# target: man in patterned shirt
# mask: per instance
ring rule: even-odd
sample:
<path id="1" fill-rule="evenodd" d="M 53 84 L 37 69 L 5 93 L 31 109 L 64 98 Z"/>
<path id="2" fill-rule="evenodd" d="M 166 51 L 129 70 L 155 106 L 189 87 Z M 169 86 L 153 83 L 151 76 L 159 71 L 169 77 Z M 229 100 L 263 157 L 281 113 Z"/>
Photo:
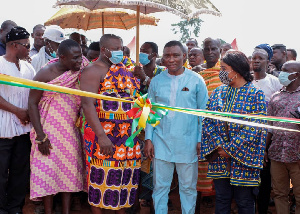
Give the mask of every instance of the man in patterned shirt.
<path id="1" fill-rule="evenodd" d="M 296 213 L 300 213 L 300 141 L 300 133 L 298 132 L 279 131 L 274 129 L 272 132 L 268 132 L 266 147 L 267 154 L 271 162 L 271 173 L 273 188 L 275 196 L 274 199 L 277 213 L 289 213 L 289 203 L 288 198 L 290 186 L 290 178 L 293 185 L 293 190 L 296 200 Z M 286 86 L 281 91 L 274 94 L 269 103 L 267 112 L 269 116 L 284 117 L 299 117 L 300 97 L 300 62 L 290 61 L 283 64 L 279 77 L 280 83 Z M 299 125 L 290 123 L 271 122 L 271 125 L 292 129 L 300 130 Z"/>

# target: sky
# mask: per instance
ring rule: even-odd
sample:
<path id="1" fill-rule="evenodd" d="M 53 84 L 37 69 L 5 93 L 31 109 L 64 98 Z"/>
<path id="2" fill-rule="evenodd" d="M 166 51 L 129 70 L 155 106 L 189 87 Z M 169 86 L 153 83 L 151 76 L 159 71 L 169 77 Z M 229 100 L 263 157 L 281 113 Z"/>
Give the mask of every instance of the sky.
<path id="1" fill-rule="evenodd" d="M 197 39 L 200 44 L 206 37 L 220 38 L 230 43 L 236 38 L 239 49 L 247 55 L 251 55 L 255 46 L 262 43 L 268 43 L 272 45 L 276 43 L 280 43 L 285 45 L 289 48 L 294 48 L 300 54 L 300 29 L 298 29 L 298 24 L 300 19 L 300 15 L 299 11 L 300 1 L 291 0 L 210 0 L 222 13 L 221 17 L 203 14 L 199 16 L 203 21 L 200 31 L 200 35 Z M 0 15 L 0 23 L 8 19 L 15 21 L 20 26 L 24 27 L 31 33 L 33 27 L 37 24 L 42 24 L 46 21 L 60 9 L 53 7 L 57 0 L 9 0 L 2 4 L 2 9 Z M 161 55 L 164 44 L 171 40 L 179 40 L 181 35 L 175 34 L 171 30 L 171 24 L 179 22 L 181 20 L 178 16 L 166 12 L 150 14 L 160 19 L 158 26 L 141 26 L 140 31 L 140 44 L 146 41 L 152 41 L 157 43 L 159 47 L 159 52 Z M 129 30 L 105 29 L 105 33 L 113 33 L 122 37 L 125 45 L 131 41 L 136 32 L 135 28 Z M 98 41 L 102 33 L 101 29 L 86 31 L 79 31 L 87 36 L 92 41 Z M 75 31 L 68 29 L 67 33 Z"/>

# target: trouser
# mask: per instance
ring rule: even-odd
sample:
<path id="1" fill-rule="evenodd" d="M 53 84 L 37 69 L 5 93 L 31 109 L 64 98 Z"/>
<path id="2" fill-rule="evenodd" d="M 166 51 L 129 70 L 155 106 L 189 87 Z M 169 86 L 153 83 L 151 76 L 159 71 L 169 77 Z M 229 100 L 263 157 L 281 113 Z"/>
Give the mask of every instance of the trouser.
<path id="1" fill-rule="evenodd" d="M 178 175 L 179 189 L 181 204 L 182 214 L 194 214 L 195 210 L 197 194 L 196 188 L 198 163 L 174 163 L 161 160 L 153 158 L 153 180 L 154 188 L 152 197 L 154 202 L 155 214 L 168 214 L 168 205 L 167 207 L 168 199 L 168 195 L 173 177 L 174 169 L 176 165 L 176 170 Z"/>
<path id="2" fill-rule="evenodd" d="M 21 212 L 23 207 L 27 188 L 29 182 L 30 154 L 30 148 L 31 146 L 30 141 L 29 134 L 25 134 L 23 135 L 12 138 L 13 139 L 0 138 L 0 214 L 5 213 L 13 214 L 17 212 Z"/>
<path id="3" fill-rule="evenodd" d="M 270 197 L 271 189 L 271 181 L 270 166 L 270 162 L 267 162 L 267 166 L 263 168 L 260 172 L 261 183 L 259 187 L 259 193 L 257 199 L 257 205 L 258 213 L 261 214 L 267 214 Z"/>
<path id="4" fill-rule="evenodd" d="M 300 168 L 299 163 L 295 162 L 296 163 L 285 163 L 272 160 L 271 161 L 271 172 L 273 189 L 275 197 L 274 198 L 277 214 L 288 214 L 290 213 L 289 206 L 289 199 L 288 197 L 290 189 L 290 179 L 291 179 L 293 186 L 293 191 L 296 201 L 296 208 L 295 212 L 296 214 L 300 214 Z"/>
<path id="5" fill-rule="evenodd" d="M 253 193 L 253 187 L 237 186 L 231 185 L 230 183 L 230 179 L 228 178 L 224 178 L 222 179 L 214 179 L 215 188 L 216 192 L 216 197 L 215 214 L 230 214 L 231 212 L 231 206 L 232 198 L 234 198 L 236 203 L 238 207 L 238 213 L 241 214 L 254 214 L 255 212 L 255 197 Z"/>

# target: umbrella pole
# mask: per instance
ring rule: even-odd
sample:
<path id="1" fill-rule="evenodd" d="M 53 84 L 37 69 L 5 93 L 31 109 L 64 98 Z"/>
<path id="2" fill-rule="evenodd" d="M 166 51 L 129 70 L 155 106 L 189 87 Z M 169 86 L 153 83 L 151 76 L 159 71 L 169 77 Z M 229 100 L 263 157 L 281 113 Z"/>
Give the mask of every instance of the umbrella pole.
<path id="1" fill-rule="evenodd" d="M 140 7 L 138 4 L 137 9 L 136 24 L 136 65 L 139 65 L 139 43 L 140 37 L 139 39 L 140 32 L 139 34 L 140 28 Z"/>
<path id="2" fill-rule="evenodd" d="M 104 12 L 102 12 L 102 35 L 104 35 Z"/>

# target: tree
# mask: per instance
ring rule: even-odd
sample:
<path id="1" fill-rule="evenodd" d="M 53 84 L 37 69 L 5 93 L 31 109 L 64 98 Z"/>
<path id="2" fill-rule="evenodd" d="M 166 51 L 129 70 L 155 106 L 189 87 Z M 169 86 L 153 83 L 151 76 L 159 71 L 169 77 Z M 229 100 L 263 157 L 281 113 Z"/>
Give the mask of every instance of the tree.
<path id="1" fill-rule="evenodd" d="M 192 32 L 197 39 L 198 35 L 200 32 L 201 23 L 204 22 L 199 18 L 192 18 L 194 19 L 180 21 L 179 23 L 171 24 L 172 28 L 173 26 L 172 30 L 175 34 L 179 33 L 181 34 L 181 38 L 180 41 L 184 43 L 190 38 L 193 37 L 192 34 Z M 178 29 L 179 27 L 179 31 Z"/>

